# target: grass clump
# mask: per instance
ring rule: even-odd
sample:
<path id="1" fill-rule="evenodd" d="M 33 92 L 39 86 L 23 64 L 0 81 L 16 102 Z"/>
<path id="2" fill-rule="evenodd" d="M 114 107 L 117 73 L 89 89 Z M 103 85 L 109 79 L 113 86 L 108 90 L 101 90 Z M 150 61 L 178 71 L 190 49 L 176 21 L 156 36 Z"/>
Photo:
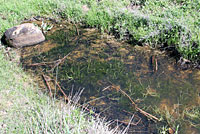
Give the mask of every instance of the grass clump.
<path id="1" fill-rule="evenodd" d="M 110 32 L 114 31 L 115 35 L 116 33 L 122 38 L 129 36 L 129 39 L 135 44 L 148 44 L 154 47 L 173 47 L 185 58 L 196 61 L 199 61 L 199 48 L 200 40 L 199 36 L 200 32 L 199 23 L 199 6 L 200 4 L 198 0 L 192 1 L 181 1 L 161 0 L 157 1 L 157 0 L 135 1 L 130 0 L 130 1 L 113 2 L 112 0 L 105 0 L 98 3 L 92 5 L 90 10 L 85 17 L 85 21 L 91 26 L 95 26 L 100 27 L 101 30 L 107 30 Z M 118 4 L 112 4 L 116 2 Z"/>
<path id="2" fill-rule="evenodd" d="M 25 1 L 11 0 L 6 1 L 4 0 L 0 0 L 1 5 L 0 8 L 0 20 L 1 24 L 0 25 L 0 29 L 1 35 L 7 29 L 15 25 L 21 23 L 19 22 L 25 19 L 25 18 L 27 19 L 31 17 L 32 16 L 36 16 L 38 15 L 43 16 L 52 15 L 53 11 L 57 8 L 55 3 L 54 0 L 37 0 L 33 1 L 29 0 Z"/>
<path id="3" fill-rule="evenodd" d="M 198 105 L 197 107 L 193 107 L 189 109 L 187 109 L 184 111 L 185 115 L 185 120 L 186 120 L 193 126 L 199 130 L 200 130 L 200 122 L 199 124 L 200 120 L 200 108 Z"/>
<path id="4" fill-rule="evenodd" d="M 143 45 L 147 44 L 153 47 L 162 47 L 167 48 L 169 47 L 174 49 L 184 58 L 191 60 L 195 62 L 199 62 L 200 34 L 200 29 L 199 25 L 200 15 L 199 16 L 200 2 L 197 0 L 190 1 L 178 0 L 144 0 L 140 1 L 136 0 L 124 0 L 120 1 L 114 0 L 104 0 L 100 1 L 92 0 L 71 0 L 67 1 L 61 0 L 41 0 L 21 2 L 17 1 L 6 1 L 1 0 L 0 2 L 5 5 L 0 7 L 0 13 L 1 34 L 6 29 L 16 24 L 20 21 L 31 16 L 37 15 L 46 16 L 51 16 L 56 19 L 59 15 L 63 18 L 77 23 L 80 22 L 92 27 L 98 27 L 101 31 L 105 31 L 113 33 L 122 39 L 126 39 L 130 40 L 134 44 L 139 45 Z"/>
<path id="5" fill-rule="evenodd" d="M 199 23 L 199 6 L 200 4 L 198 0 L 192 1 L 184 1 L 158 0 L 160 1 L 155 0 L 137 1 L 130 0 L 117 1 L 109 0 L 105 0 L 98 2 L 94 0 L 88 1 L 83 0 L 78 4 L 87 4 L 89 11 L 84 15 L 80 10 L 78 11 L 82 16 L 78 15 L 78 19 L 75 20 L 80 20 L 90 26 L 94 27 L 98 27 L 102 31 L 106 31 L 114 33 L 122 39 L 126 39 L 126 36 L 130 40 L 136 45 L 140 44 L 141 45 L 147 44 L 153 47 L 171 47 L 178 51 L 181 56 L 188 59 L 195 61 L 199 61 L 199 48 L 200 40 L 199 36 L 200 32 Z M 63 14 L 70 14 L 70 18 L 77 17 L 74 13 L 74 11 L 72 15 L 71 9 L 69 12 L 69 8 L 65 8 L 67 9 L 62 11 Z"/>

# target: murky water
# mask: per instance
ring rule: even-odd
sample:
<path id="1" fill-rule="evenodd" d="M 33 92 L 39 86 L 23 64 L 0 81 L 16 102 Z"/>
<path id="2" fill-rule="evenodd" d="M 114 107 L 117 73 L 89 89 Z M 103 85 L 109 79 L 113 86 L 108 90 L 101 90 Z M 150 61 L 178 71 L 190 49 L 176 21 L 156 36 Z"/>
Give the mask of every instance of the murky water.
<path id="1" fill-rule="evenodd" d="M 176 67 L 175 60 L 164 53 L 147 47 L 132 46 L 125 42 L 121 42 L 108 35 L 99 33 L 96 29 L 80 27 L 67 23 L 65 24 L 53 24 L 54 28 L 47 34 L 47 41 L 35 46 L 23 48 L 21 51 L 21 61 L 25 69 L 29 72 L 33 73 L 35 78 L 37 79 L 41 86 L 46 88 L 42 76 L 44 74 L 57 81 L 62 88 L 67 94 L 71 93 L 72 88 L 74 93 L 83 88 L 85 88 L 81 96 L 81 102 L 93 107 L 93 111 L 100 113 L 102 116 L 106 116 L 109 120 L 113 120 L 115 125 L 119 123 L 121 127 L 125 127 L 131 121 L 129 133 L 159 133 L 157 128 L 163 125 L 167 129 L 171 128 L 176 129 L 178 124 L 180 133 L 200 133 L 200 128 L 199 124 L 200 120 L 199 114 L 200 110 L 200 99 L 199 95 L 200 91 L 200 70 L 181 70 Z M 120 91 L 126 92 L 132 99 L 136 103 L 138 107 L 160 119 L 164 120 L 160 122 L 156 122 L 148 118 L 134 108 L 127 96 L 124 96 Z M 49 85 L 52 90 L 58 89 L 53 82 L 49 81 Z"/>

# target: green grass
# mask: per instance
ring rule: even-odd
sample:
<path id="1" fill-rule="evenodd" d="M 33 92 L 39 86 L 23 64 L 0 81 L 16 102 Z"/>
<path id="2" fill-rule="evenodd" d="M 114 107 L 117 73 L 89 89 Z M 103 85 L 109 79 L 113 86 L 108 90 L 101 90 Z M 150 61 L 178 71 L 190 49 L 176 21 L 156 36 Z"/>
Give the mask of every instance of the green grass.
<path id="1" fill-rule="evenodd" d="M 200 16 L 199 12 L 200 8 L 200 2 L 197 0 L 190 1 L 192 0 L 185 1 L 183 0 L 146 0 L 142 1 L 134 0 L 124 0 L 120 1 L 112 0 L 103 0 L 99 2 L 95 0 L 71 0 L 67 1 L 61 0 L 49 0 L 21 1 L 15 0 L 13 1 L 9 0 L 7 1 L 1 0 L 2 6 L 0 6 L 0 31 L 1 35 L 8 28 L 18 23 L 25 18 L 38 15 L 43 16 L 51 16 L 52 18 L 56 18 L 59 16 L 67 20 L 84 23 L 89 26 L 99 28 L 102 32 L 105 31 L 112 33 L 116 35 L 122 39 L 126 39 L 131 40 L 133 44 L 138 45 L 138 44 L 142 45 L 147 44 L 153 47 L 172 47 L 179 52 L 181 56 L 192 61 L 196 62 L 200 61 L 199 55 L 200 51 L 200 29 L 199 25 Z M 84 12 L 83 10 L 83 5 L 87 5 L 90 11 Z M 141 8 L 135 8 L 136 6 Z"/>
<path id="2" fill-rule="evenodd" d="M 39 15 L 45 16 L 51 13 L 52 13 L 54 7 L 53 4 L 54 1 L 47 0 L 37 0 L 33 1 L 29 0 L 21 0 L 23 1 L 15 0 L 10 0 L 6 1 L 4 0 L 0 0 L 1 5 L 0 8 L 0 18 L 1 26 L 0 30 L 1 34 L 8 28 L 20 23 L 20 21 L 24 20 L 26 18 L 30 18 L 30 16 Z"/>
<path id="3" fill-rule="evenodd" d="M 185 117 L 184 115 L 185 121 L 186 119 L 189 123 L 190 121 L 190 124 L 199 130 L 200 130 L 200 122 L 199 124 L 200 120 L 200 107 L 199 106 L 197 107 L 193 107 L 189 109 L 187 109 L 184 111 Z"/>
<path id="4" fill-rule="evenodd" d="M 198 0 L 190 1 L 185 1 L 157 0 L 147 0 L 139 3 L 135 0 L 129 0 L 135 6 L 140 6 L 141 8 L 137 9 L 125 8 L 125 6 L 130 5 L 129 1 L 117 2 L 117 5 L 112 3 L 113 0 L 105 0 L 97 4 L 93 4 L 90 11 L 88 13 L 85 18 L 86 23 L 91 26 L 95 26 L 100 27 L 101 30 L 107 30 L 115 33 L 117 32 L 122 40 L 125 36 L 130 36 L 129 40 L 132 40 L 133 43 L 137 45 L 140 44 L 144 45 L 145 44 L 151 45 L 153 47 L 173 47 L 180 53 L 182 57 L 195 61 L 199 61 L 200 35 L 200 31 L 199 22 L 200 16 L 199 12 L 200 8 L 200 3 Z"/>

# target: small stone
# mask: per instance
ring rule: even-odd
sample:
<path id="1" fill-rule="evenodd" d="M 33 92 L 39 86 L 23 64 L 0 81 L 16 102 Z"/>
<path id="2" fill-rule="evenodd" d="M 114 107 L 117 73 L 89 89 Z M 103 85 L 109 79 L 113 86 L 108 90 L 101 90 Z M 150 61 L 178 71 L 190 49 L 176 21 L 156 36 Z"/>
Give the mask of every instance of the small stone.
<path id="1" fill-rule="evenodd" d="M 23 23 L 25 24 L 18 25 L 8 29 L 7 30 L 4 34 L 5 41 L 8 45 L 16 48 L 20 48 L 22 47 L 34 45 L 40 43 L 45 40 L 45 37 L 42 32 L 38 27 L 31 23 Z"/>
<path id="2" fill-rule="evenodd" d="M 89 9 L 87 5 L 83 5 L 82 8 L 83 12 L 87 13 L 90 9 Z"/>

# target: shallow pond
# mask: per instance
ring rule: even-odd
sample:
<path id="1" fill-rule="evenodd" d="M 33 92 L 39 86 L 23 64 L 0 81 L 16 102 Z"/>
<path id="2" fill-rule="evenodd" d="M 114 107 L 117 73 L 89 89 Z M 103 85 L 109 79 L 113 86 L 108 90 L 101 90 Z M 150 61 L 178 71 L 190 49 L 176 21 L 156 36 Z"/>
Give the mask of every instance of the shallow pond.
<path id="1" fill-rule="evenodd" d="M 88 106 L 95 111 L 108 119 L 113 121 L 113 126 L 117 124 L 124 128 L 131 121 L 129 128 L 129 133 L 159 133 L 162 131 L 169 131 L 178 129 L 182 133 L 200 133 L 200 106 L 200 70 L 181 70 L 176 65 L 176 61 L 163 52 L 152 49 L 147 46 L 142 47 L 136 46 L 132 46 L 124 41 L 118 41 L 113 37 L 106 34 L 102 34 L 95 29 L 91 28 L 86 28 L 68 23 L 56 24 L 52 22 L 53 28 L 47 34 L 47 41 L 35 46 L 27 47 L 21 49 L 21 61 L 26 71 L 31 72 L 42 87 L 50 88 L 54 94 L 60 85 L 66 94 L 75 93 L 83 89 L 81 96 L 80 103 Z M 162 120 L 163 121 L 157 121 L 150 116 L 146 116 L 142 113 L 135 109 L 128 97 L 121 92 L 123 91 L 136 103 L 137 107 Z M 51 79 L 58 81 L 59 85 L 56 85 L 54 81 L 49 81 L 47 86 L 41 75 L 47 76 Z M 58 93 L 63 96 L 61 92 Z"/>

